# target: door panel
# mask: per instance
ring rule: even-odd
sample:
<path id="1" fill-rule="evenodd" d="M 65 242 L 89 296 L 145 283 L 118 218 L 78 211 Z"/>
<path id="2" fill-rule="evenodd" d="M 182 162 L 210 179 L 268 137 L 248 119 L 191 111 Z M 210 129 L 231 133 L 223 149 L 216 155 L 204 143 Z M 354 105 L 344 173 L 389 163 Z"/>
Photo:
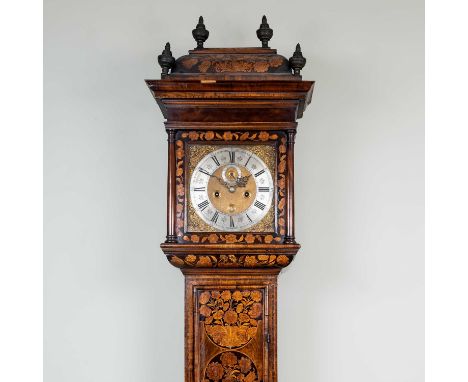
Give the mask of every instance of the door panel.
<path id="1" fill-rule="evenodd" d="M 185 298 L 185 382 L 277 382 L 276 347 L 276 294 L 278 269 L 250 270 L 226 269 L 207 270 L 191 269 L 184 270 L 186 287 Z"/>
<path id="2" fill-rule="evenodd" d="M 197 288 L 197 312 L 193 315 L 198 321 L 195 325 L 198 329 L 196 335 L 199 346 L 199 374 L 201 382 L 216 382 L 220 381 L 233 382 L 239 381 L 252 382 L 259 382 L 264 380 L 264 365 L 267 351 L 265 339 L 267 328 L 265 318 L 269 317 L 265 309 L 266 288 L 256 288 L 242 287 L 236 288 L 226 287 L 224 288 Z"/>

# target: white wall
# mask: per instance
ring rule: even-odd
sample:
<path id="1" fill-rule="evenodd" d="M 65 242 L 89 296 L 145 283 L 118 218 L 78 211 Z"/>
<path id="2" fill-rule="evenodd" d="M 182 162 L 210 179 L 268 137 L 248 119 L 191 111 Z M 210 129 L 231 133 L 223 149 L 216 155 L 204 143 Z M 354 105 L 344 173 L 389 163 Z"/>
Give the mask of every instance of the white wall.
<path id="1" fill-rule="evenodd" d="M 300 122 L 296 150 L 297 239 L 303 246 L 294 263 L 280 277 L 279 302 L 279 381 L 340 382 L 423 382 L 423 207 L 424 203 L 423 58 L 423 0 L 312 0 L 228 2 L 219 1 L 89 0 L 45 0 L 45 130 L 44 134 L 45 198 L 45 382 L 108 382 L 183 381 L 183 276 L 168 264 L 158 246 L 165 234 L 166 137 L 162 117 L 142 79 L 160 77 L 157 56 L 169 40 L 175 57 L 196 46 L 190 34 L 200 14 L 211 32 L 206 47 L 258 46 L 255 32 L 264 13 L 275 33 L 270 45 L 288 58 L 299 41 L 308 61 L 302 77 L 317 81 L 313 102 Z"/>

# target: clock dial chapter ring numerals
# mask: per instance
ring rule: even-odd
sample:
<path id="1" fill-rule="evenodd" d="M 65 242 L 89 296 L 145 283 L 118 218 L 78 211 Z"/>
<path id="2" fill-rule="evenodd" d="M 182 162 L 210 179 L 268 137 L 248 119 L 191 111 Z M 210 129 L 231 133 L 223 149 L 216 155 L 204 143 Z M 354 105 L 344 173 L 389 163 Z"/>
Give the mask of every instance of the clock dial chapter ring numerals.
<path id="1" fill-rule="evenodd" d="M 250 228 L 262 220 L 271 207 L 273 199 L 274 185 L 270 171 L 262 160 L 248 149 L 236 147 L 226 147 L 214 151 L 202 158 L 193 171 L 190 182 L 190 197 L 192 205 L 198 215 L 208 225 L 218 230 L 235 232 Z"/>

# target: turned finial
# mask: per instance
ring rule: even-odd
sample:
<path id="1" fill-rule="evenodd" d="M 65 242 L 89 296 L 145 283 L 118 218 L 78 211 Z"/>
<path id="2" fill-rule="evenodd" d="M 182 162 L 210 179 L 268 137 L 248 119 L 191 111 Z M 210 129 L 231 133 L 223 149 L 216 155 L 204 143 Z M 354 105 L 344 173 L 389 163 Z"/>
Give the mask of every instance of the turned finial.
<path id="1" fill-rule="evenodd" d="M 269 27 L 265 14 L 262 18 L 262 22 L 258 30 L 256 31 L 258 39 L 262 42 L 262 48 L 268 48 L 268 41 L 272 38 L 273 34 L 273 30 Z"/>
<path id="2" fill-rule="evenodd" d="M 197 43 L 197 45 L 196 49 L 202 49 L 203 47 L 204 42 L 208 39 L 209 33 L 209 31 L 205 28 L 204 21 L 202 16 L 200 16 L 199 19 L 198 24 L 197 24 L 195 29 L 192 30 L 192 33 L 193 37 Z"/>
<path id="3" fill-rule="evenodd" d="M 299 42 L 296 46 L 296 49 L 292 56 L 289 60 L 290 66 L 293 70 L 293 74 L 297 76 L 298 75 L 300 75 L 300 72 L 305 65 L 306 64 L 306 60 L 303 56 L 301 50 L 301 48 Z"/>
<path id="4" fill-rule="evenodd" d="M 170 44 L 168 41 L 165 46 L 165 48 L 162 52 L 158 57 L 158 62 L 162 69 L 161 78 L 162 78 L 169 74 L 169 69 L 173 68 L 175 63 L 175 59 L 172 55 L 172 53 L 170 49 Z"/>

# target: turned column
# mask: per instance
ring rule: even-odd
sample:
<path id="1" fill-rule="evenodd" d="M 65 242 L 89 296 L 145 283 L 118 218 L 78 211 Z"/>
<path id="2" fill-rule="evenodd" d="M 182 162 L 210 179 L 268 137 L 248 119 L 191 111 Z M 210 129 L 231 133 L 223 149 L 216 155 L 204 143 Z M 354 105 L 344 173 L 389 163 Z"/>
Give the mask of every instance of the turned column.
<path id="1" fill-rule="evenodd" d="M 296 130 L 294 129 L 288 129 L 287 132 L 287 175 L 286 179 L 287 207 L 287 225 L 286 230 L 285 243 L 295 243 L 295 238 L 294 215 L 295 211 L 294 196 L 294 149 Z"/>
<path id="2" fill-rule="evenodd" d="M 167 228 L 166 243 L 177 243 L 176 226 L 176 210 L 175 206 L 176 198 L 176 182 L 175 178 L 176 160 L 175 135 L 175 131 L 171 129 L 167 130 L 168 138 L 168 158 L 167 181 Z"/>

